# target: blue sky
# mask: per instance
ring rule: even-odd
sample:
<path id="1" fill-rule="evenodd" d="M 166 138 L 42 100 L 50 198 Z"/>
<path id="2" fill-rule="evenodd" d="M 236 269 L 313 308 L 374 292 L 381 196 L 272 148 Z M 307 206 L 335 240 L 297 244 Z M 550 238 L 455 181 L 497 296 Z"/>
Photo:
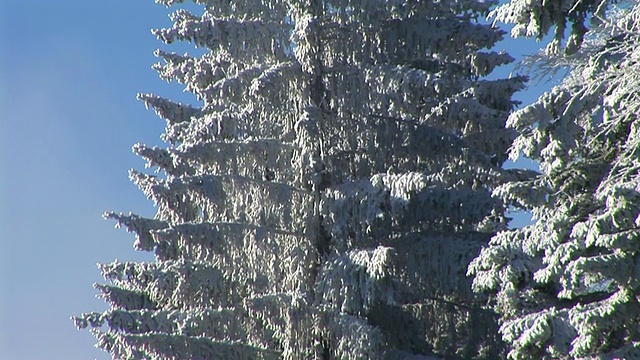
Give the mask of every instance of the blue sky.
<path id="1" fill-rule="evenodd" d="M 133 238 L 123 230 L 114 230 L 112 222 L 102 220 L 101 215 L 107 209 L 153 216 L 153 206 L 127 178 L 129 168 L 143 169 L 144 162 L 132 154 L 131 147 L 134 143 L 159 144 L 164 123 L 134 98 L 137 92 L 151 92 L 182 101 L 189 101 L 177 84 L 165 84 L 150 67 L 156 60 L 152 53 L 158 47 L 163 47 L 150 33 L 150 28 L 170 25 L 166 9 L 150 0 L 134 1 L 30 1 L 8 0 L 0 5 L 0 359 L 49 360 L 109 359 L 108 355 L 93 348 L 94 339 L 89 332 L 76 330 L 69 318 L 73 314 L 106 309 L 104 302 L 95 298 L 93 283 L 102 281 L 95 263 L 102 262 L 151 259 L 150 255 L 133 252 Z M 517 53 L 532 53 L 538 45 L 530 41 L 517 43 Z M 539 88 L 519 96 L 527 101 L 540 92 Z"/>
<path id="2" fill-rule="evenodd" d="M 143 254 L 133 252 L 131 237 L 121 230 L 113 230 L 113 223 L 101 219 L 104 210 L 133 211 L 148 215 L 154 214 L 151 205 L 127 178 L 127 170 L 132 167 L 141 168 L 144 163 L 131 153 L 131 146 L 137 142 L 157 144 L 164 124 L 135 99 L 136 92 L 175 91 L 176 87 L 165 85 L 150 67 L 155 61 L 152 52 L 158 45 L 149 31 L 150 27 L 169 24 L 165 9 L 150 1 L 112 1 L 105 2 L 79 1 L 10 1 L 0 5 L 0 279 L 0 359 L 109 359 L 107 355 L 93 348 L 94 340 L 88 331 L 76 331 L 69 317 L 80 312 L 105 309 L 104 301 L 96 299 L 92 283 L 102 281 L 95 263 L 145 258 Z"/>

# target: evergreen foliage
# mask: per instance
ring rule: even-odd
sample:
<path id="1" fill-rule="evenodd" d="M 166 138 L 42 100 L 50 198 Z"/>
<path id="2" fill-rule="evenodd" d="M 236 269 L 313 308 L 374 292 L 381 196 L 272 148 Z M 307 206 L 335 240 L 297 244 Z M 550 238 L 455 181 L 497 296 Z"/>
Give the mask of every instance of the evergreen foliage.
<path id="1" fill-rule="evenodd" d="M 535 37 L 540 41 L 551 29 L 555 30 L 553 40 L 547 45 L 546 52 L 550 54 L 557 54 L 561 52 L 568 54 L 573 54 L 580 48 L 589 29 L 587 23 L 597 27 L 604 20 L 607 10 L 614 1 L 606 0 L 558 0 L 554 1 L 538 0 L 512 0 L 502 4 L 492 11 L 489 16 L 501 22 L 515 24 L 510 34 L 514 37 L 524 36 L 529 37 Z M 568 39 L 563 43 L 567 31 L 569 34 Z"/>
<path id="2" fill-rule="evenodd" d="M 594 31 L 582 50 L 564 61 L 572 66 L 570 74 L 561 84 L 539 98 L 537 102 L 517 111 L 510 116 L 508 124 L 520 133 L 511 151 L 514 157 L 521 153 L 540 162 L 542 175 L 533 181 L 505 184 L 495 191 L 516 205 L 532 209 L 536 219 L 534 224 L 523 228 L 499 233 L 472 263 L 469 270 L 474 275 L 474 290 L 495 293 L 495 308 L 502 316 L 501 334 L 511 348 L 509 354 L 512 359 L 541 359 L 605 358 L 640 359 L 640 123 L 639 72 L 640 6 L 636 5 L 628 10 L 622 11 Z"/>
<path id="3" fill-rule="evenodd" d="M 92 328 L 100 347 L 119 359 L 360 359 L 497 358 L 503 349 L 497 335 L 496 317 L 473 292 L 465 268 L 495 231 L 506 229 L 505 205 L 490 192 L 508 180 L 521 179 L 529 174 L 500 169 L 515 133 L 504 125 L 514 104 L 510 96 L 523 86 L 524 78 L 482 80 L 497 66 L 512 61 L 510 55 L 487 51 L 504 33 L 474 20 L 492 5 L 476 0 L 444 1 L 315 0 L 309 1 L 254 0 L 226 1 L 194 0 L 206 10 L 199 16 L 181 9 L 172 14 L 173 27 L 152 31 L 162 42 L 188 41 L 209 51 L 200 57 L 157 51 L 162 62 L 154 67 L 164 79 L 181 83 L 203 104 L 197 108 L 145 93 L 138 97 L 167 121 L 165 149 L 136 144 L 134 151 L 163 174 L 153 175 L 132 171 L 129 176 L 158 208 L 154 219 L 115 213 L 105 214 L 136 235 L 135 249 L 155 252 L 156 262 L 106 264 L 99 266 L 108 284 L 96 286 L 111 308 L 103 313 L 86 313 L 73 319 L 79 328 Z M 169 7 L 182 1 L 156 0 Z"/>

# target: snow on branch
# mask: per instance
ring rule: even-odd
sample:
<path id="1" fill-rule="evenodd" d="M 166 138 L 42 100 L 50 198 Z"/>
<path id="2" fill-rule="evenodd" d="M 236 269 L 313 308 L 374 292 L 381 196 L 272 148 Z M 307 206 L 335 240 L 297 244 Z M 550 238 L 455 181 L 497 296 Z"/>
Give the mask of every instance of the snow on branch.
<path id="1" fill-rule="evenodd" d="M 502 176 L 492 166 L 493 159 L 488 154 L 473 147 L 467 141 L 435 125 L 440 123 L 433 119 L 433 124 L 424 124 L 414 120 L 372 115 L 357 118 L 349 117 L 326 116 L 322 114 L 308 113 L 296 125 L 296 139 L 300 147 L 308 150 L 302 153 L 304 162 L 314 181 L 338 184 L 360 178 L 367 178 L 383 172 L 401 173 L 413 171 L 418 168 L 424 169 L 436 180 L 446 186 L 462 185 L 473 186 L 487 186 L 494 183 Z M 312 140 L 322 126 L 325 130 L 323 134 L 324 142 L 320 148 L 318 143 Z M 495 134 L 496 130 L 487 130 L 488 134 Z M 317 157 L 321 150 L 323 154 L 322 160 Z"/>
<path id="2" fill-rule="evenodd" d="M 315 358 L 319 355 L 316 350 L 318 339 L 315 329 L 314 320 L 316 312 L 310 305 L 306 293 L 294 292 L 274 292 L 245 298 L 243 305 L 251 317 L 262 323 L 266 331 L 273 334 L 273 338 L 277 340 L 279 346 L 283 349 L 282 358 L 288 360 Z"/>
<path id="3" fill-rule="evenodd" d="M 292 93 L 300 90 L 303 85 L 303 78 L 298 65 L 291 61 L 284 61 L 273 63 L 264 63 L 256 65 L 226 69 L 224 75 L 208 84 L 198 92 L 209 106 L 222 105 L 226 107 L 236 103 L 240 109 L 258 98 L 268 101 L 261 105 L 266 110 L 274 107 L 282 111 L 282 105 L 294 101 L 300 101 L 295 97 L 291 97 Z M 277 104 L 270 104 L 271 100 Z M 257 106 L 259 102 L 252 105 Z"/>
<path id="4" fill-rule="evenodd" d="M 353 250 L 327 261 L 321 268 L 314 288 L 316 296 L 315 303 L 322 308 L 331 309 L 341 313 L 361 316 L 366 314 L 372 306 L 380 302 L 393 302 L 393 290 L 387 278 L 388 268 L 391 263 L 394 251 L 388 247 L 379 247 L 371 250 Z"/>
<path id="5" fill-rule="evenodd" d="M 547 46 L 546 53 L 553 54 L 562 51 L 568 54 L 573 54 L 579 49 L 583 42 L 588 30 L 586 22 L 588 18 L 592 17 L 592 23 L 598 23 L 603 19 L 608 8 L 612 2 L 608 0 L 562 0 L 553 4 L 540 0 L 513 0 L 500 5 L 489 13 L 489 16 L 500 22 L 515 24 L 511 31 L 513 37 L 525 36 L 530 37 L 536 37 L 539 41 L 552 29 L 554 29 L 554 38 Z M 570 22 L 569 37 L 564 45 L 563 42 L 568 26 Z"/>
<path id="6" fill-rule="evenodd" d="M 200 100 L 205 99 L 205 91 L 211 83 L 222 79 L 231 66 L 231 61 L 225 56 L 214 57 L 212 54 L 206 54 L 199 58 L 194 58 L 187 55 L 180 55 L 173 53 L 168 53 L 161 50 L 157 50 L 154 55 L 164 60 L 165 64 L 157 63 L 151 67 L 158 72 L 160 77 L 167 81 L 171 81 L 175 80 L 180 83 L 185 85 L 185 90 L 194 93 Z"/>
<path id="7" fill-rule="evenodd" d="M 238 222 L 278 229 L 300 229 L 304 232 L 309 220 L 306 215 L 313 206 L 313 198 L 307 191 L 286 184 L 242 177 L 237 175 L 204 175 L 200 176 L 187 176 L 167 182 L 161 187 L 152 187 L 153 198 L 158 198 L 160 202 L 169 202 L 175 198 L 188 199 L 189 208 L 185 211 L 195 208 L 199 212 L 198 216 L 202 221 L 217 222 Z M 181 211 L 175 207 L 169 207 L 173 211 Z"/>
<path id="8" fill-rule="evenodd" d="M 167 7 L 170 7 L 176 4 L 182 4 L 186 2 L 187 1 L 194 2 L 192 3 L 203 5 L 207 5 L 215 3 L 215 1 L 211 0 L 155 0 L 156 3 L 164 5 Z"/>
<path id="9" fill-rule="evenodd" d="M 212 224 L 186 224 L 174 225 L 171 229 L 154 232 L 154 238 L 157 243 L 156 256 L 162 261 L 184 259 L 214 263 L 218 268 L 223 269 L 228 277 L 249 285 L 254 293 L 282 291 L 278 289 L 304 289 L 308 286 L 306 278 L 316 258 L 316 252 L 311 242 L 301 233 L 286 232 L 243 224 L 224 223 Z"/>
<path id="10" fill-rule="evenodd" d="M 273 335 L 257 326 L 254 319 L 249 316 L 242 308 L 226 309 L 199 308 L 188 310 L 129 310 L 113 309 L 100 313 L 86 313 L 73 319 L 77 327 L 82 328 L 90 327 L 95 328 L 101 328 L 107 324 L 109 332 L 113 334 L 148 335 L 170 335 L 207 338 L 214 341 L 231 342 L 240 342 L 263 348 L 270 346 L 274 341 L 278 341 Z"/>
<path id="11" fill-rule="evenodd" d="M 189 0 L 200 5 L 204 5 L 207 13 L 217 18 L 224 18 L 237 15 L 242 14 L 251 19 L 284 19 L 287 14 L 286 12 L 288 5 L 286 1 L 280 0 L 236 0 L 221 2 L 214 0 Z M 156 0 L 156 2 L 169 7 L 186 2 L 187 0 Z"/>
<path id="12" fill-rule="evenodd" d="M 328 49 L 323 55 L 323 65 L 327 67 L 350 64 L 388 64 L 399 65 L 436 54 L 440 57 L 448 60 L 459 59 L 461 53 L 467 53 L 490 47 L 502 38 L 502 34 L 488 25 L 469 22 L 452 14 L 439 17 L 414 17 L 407 19 L 384 19 L 375 24 L 362 23 L 356 19 L 346 24 L 342 24 L 330 21 L 320 21 L 317 25 L 306 30 L 316 32 L 319 39 Z M 454 32 L 457 34 L 453 39 L 450 34 Z"/>
<path id="13" fill-rule="evenodd" d="M 180 143 L 192 145 L 202 142 L 230 140 L 241 140 L 253 138 L 276 138 L 285 141 L 292 141 L 294 134 L 294 126 L 298 119 L 298 115 L 291 111 L 297 102 L 294 96 L 285 101 L 279 102 L 275 99 L 275 103 L 259 108 L 254 107 L 248 108 L 241 108 L 231 104 L 225 109 L 216 110 L 214 106 L 196 121 L 182 124 L 175 124 L 168 127 L 162 138 L 173 144 Z M 275 104 L 280 105 L 280 110 L 276 111 Z"/>
<path id="14" fill-rule="evenodd" d="M 201 336 L 219 340 L 228 339 L 235 341 L 246 341 L 249 337 L 239 320 L 240 314 L 228 309 L 217 310 L 209 309 L 198 309 L 182 311 L 178 310 L 159 311 L 147 310 L 130 310 L 112 309 L 101 313 L 87 313 L 74 319 L 78 327 L 83 328 L 90 326 L 94 328 L 100 328 L 106 323 L 110 331 L 120 333 L 137 334 L 154 333 L 169 334 L 176 333 L 189 336 Z"/>
<path id="15" fill-rule="evenodd" d="M 382 348 L 384 344 L 384 340 L 380 331 L 377 327 L 371 325 L 363 318 L 345 314 L 336 314 L 329 311 L 320 313 L 318 317 L 319 334 L 329 349 L 331 356 L 336 359 L 340 358 L 349 359 L 361 357 L 371 359 L 377 359 L 381 357 Z"/>
<path id="16" fill-rule="evenodd" d="M 356 66 L 339 64 L 332 66 L 328 66 L 324 78 L 325 85 L 331 90 L 333 95 L 329 104 L 337 113 L 338 117 L 350 117 L 350 114 L 364 116 L 371 114 L 384 114 L 385 116 L 406 119 L 415 119 L 420 117 L 438 102 L 438 99 L 445 96 L 444 91 L 451 91 L 462 86 L 462 80 L 452 83 L 440 74 L 410 67 L 405 65 L 395 66 L 384 65 L 378 66 Z"/>
<path id="17" fill-rule="evenodd" d="M 503 65 L 508 64 L 514 61 L 516 59 L 511 56 L 505 52 L 498 52 L 492 51 L 490 52 L 477 52 L 469 56 L 471 65 L 470 70 L 471 73 L 477 76 L 485 76 L 489 74 L 497 67 Z"/>
<path id="18" fill-rule="evenodd" d="M 151 147 L 138 143 L 133 146 L 132 151 L 137 155 L 143 158 L 147 161 L 144 168 L 158 167 L 157 172 L 163 170 L 170 175 L 178 175 L 185 170 L 180 169 L 176 160 L 168 150 L 157 146 Z"/>
<path id="19" fill-rule="evenodd" d="M 151 233 L 154 230 L 162 229 L 169 226 L 167 222 L 156 219 L 149 219 L 130 213 L 128 216 L 121 213 L 105 212 L 103 218 L 108 219 L 112 219 L 116 221 L 116 227 L 125 226 L 128 232 L 133 232 L 136 236 L 134 247 L 136 250 L 149 251 L 153 250 L 155 246 L 155 242 Z"/>
<path id="20" fill-rule="evenodd" d="M 174 261 L 170 260 L 154 263 L 115 262 L 110 264 L 100 264 L 100 270 L 105 278 L 120 287 L 148 294 L 151 299 L 161 308 L 167 309 L 174 308 L 209 308 L 228 307 L 238 302 L 249 291 L 243 279 L 235 279 L 210 263 L 184 260 Z"/>
<path id="21" fill-rule="evenodd" d="M 169 182 L 158 177 L 145 174 L 136 171 L 132 169 L 129 174 L 130 180 L 141 189 L 148 199 L 152 199 L 156 207 L 158 208 L 156 216 L 158 220 L 166 221 L 172 223 L 184 221 L 192 221 L 198 218 L 199 215 L 197 207 L 190 203 L 186 187 L 176 183 L 176 187 L 171 187 Z"/>
<path id="22" fill-rule="evenodd" d="M 94 284 L 94 287 L 102 293 L 99 296 L 109 303 L 110 303 L 111 307 L 120 309 L 131 310 L 147 309 L 152 310 L 157 308 L 157 304 L 152 300 L 150 298 L 148 294 L 140 291 L 130 290 L 117 286 L 98 284 Z"/>
<path id="23" fill-rule="evenodd" d="M 381 18 L 386 19 L 400 19 L 405 20 L 414 17 L 442 17 L 452 14 L 471 13 L 477 16 L 486 14 L 494 3 L 490 1 L 459 0 L 450 2 L 444 2 L 435 0 L 419 1 L 395 0 L 388 1 L 372 0 L 363 0 L 358 2 L 358 6 L 355 8 L 350 0 L 327 0 L 323 2 L 328 9 L 328 14 L 333 20 L 341 23 L 345 23 L 351 21 L 359 21 L 365 23 L 377 23 Z"/>
<path id="24" fill-rule="evenodd" d="M 312 197 L 307 191 L 284 184 L 232 175 L 214 175 L 188 176 L 167 180 L 137 172 L 132 169 L 130 176 L 132 180 L 158 207 L 158 219 L 175 222 L 178 218 L 182 221 L 192 221 L 197 220 L 219 222 L 244 222 L 256 225 L 286 229 L 292 226 L 303 229 L 307 220 L 304 216 L 298 217 L 296 215 L 309 209 L 312 205 Z"/>
<path id="25" fill-rule="evenodd" d="M 113 354 L 115 358 L 141 360 L 146 359 L 179 360 L 184 358 L 208 360 L 222 359 L 237 360 L 262 359 L 279 359 L 279 352 L 237 342 L 225 341 L 216 341 L 206 337 L 156 333 L 140 334 L 126 334 L 111 332 L 105 332 L 93 331 L 98 340 L 98 347 Z"/>
<path id="26" fill-rule="evenodd" d="M 455 229 L 460 230 L 481 230 L 488 226 L 500 226 L 501 218 L 492 219 L 495 214 L 487 213 L 484 209 L 496 207 L 498 202 L 487 192 L 475 191 L 464 187 L 445 189 L 441 188 L 439 183 L 421 173 L 381 174 L 355 182 L 341 184 L 323 194 L 322 204 L 325 215 L 323 226 L 336 239 L 338 248 L 350 244 L 365 241 L 370 238 L 388 236 L 395 231 L 406 232 L 410 231 Z M 498 223 L 490 225 L 494 221 Z"/>
<path id="27" fill-rule="evenodd" d="M 284 22 L 284 18 L 273 21 L 259 19 L 253 20 L 242 20 L 230 18 L 214 18 L 207 15 L 200 17 L 196 16 L 185 10 L 181 9 L 170 15 L 175 24 L 170 28 L 153 30 L 152 33 L 160 40 L 168 44 L 178 40 L 191 42 L 200 47 L 205 47 L 213 51 L 225 50 L 233 59 L 244 59 L 248 62 L 254 62 L 260 59 L 267 59 L 274 62 L 286 60 L 288 56 L 285 51 L 289 46 L 289 33 L 293 27 Z"/>
<path id="28" fill-rule="evenodd" d="M 191 121 L 193 117 L 197 117 L 202 115 L 201 109 L 195 108 L 189 105 L 180 104 L 152 94 L 143 94 L 141 93 L 137 95 L 138 100 L 142 100 L 147 108 L 152 107 L 158 116 L 166 120 L 169 125 L 177 124 Z"/>
<path id="29" fill-rule="evenodd" d="M 246 63 L 234 62 L 228 53 L 213 54 L 209 53 L 197 58 L 156 50 L 155 55 L 164 59 L 165 64 L 156 64 L 152 67 L 159 72 L 161 78 L 169 81 L 176 80 L 186 86 L 185 90 L 194 93 L 198 98 L 208 104 L 234 102 L 240 104 L 247 101 L 249 97 L 260 96 L 273 99 L 278 95 L 285 93 L 291 95 L 291 89 L 300 87 L 303 80 L 299 65 L 289 59 L 272 62 Z"/>
<path id="30" fill-rule="evenodd" d="M 235 174 L 242 177 L 265 181 L 269 181 L 292 184 L 301 186 L 301 172 L 291 165 L 300 161 L 299 148 L 293 144 L 279 139 L 247 139 L 245 140 L 214 141 L 191 144 L 184 144 L 175 149 L 169 149 L 168 152 L 185 167 L 185 173 L 192 175 L 199 173 L 205 173 L 213 175 Z"/>

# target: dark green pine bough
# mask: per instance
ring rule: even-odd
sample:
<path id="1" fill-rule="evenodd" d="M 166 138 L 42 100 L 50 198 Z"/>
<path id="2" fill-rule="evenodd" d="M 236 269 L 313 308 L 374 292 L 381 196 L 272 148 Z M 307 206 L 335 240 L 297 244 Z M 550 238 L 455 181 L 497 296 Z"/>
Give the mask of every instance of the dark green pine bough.
<path id="1" fill-rule="evenodd" d="M 503 37 L 502 31 L 476 21 L 494 4 L 482 1 L 276 0 L 216 1 L 196 0 L 204 9 L 202 16 L 178 9 L 172 16 L 173 27 L 152 32 L 163 42 L 187 41 L 209 51 L 197 58 L 158 50 L 162 63 L 155 66 L 162 78 L 182 83 L 199 101 L 201 108 L 179 104 L 155 95 L 140 94 L 141 99 L 167 121 L 164 148 L 136 145 L 133 150 L 161 172 L 160 176 L 131 171 L 131 178 L 158 207 L 155 218 L 109 213 L 105 215 L 136 234 L 135 249 L 154 252 L 156 261 L 102 264 L 100 268 L 108 284 L 95 285 L 111 308 L 103 313 L 86 313 L 73 319 L 79 328 L 91 327 L 100 347 L 117 359 L 495 359 L 505 356 L 495 313 L 486 308 L 487 297 L 473 293 L 466 267 L 497 231 L 506 230 L 505 203 L 491 192 L 509 181 L 530 180 L 530 173 L 500 168 L 517 133 L 504 125 L 514 105 L 511 95 L 523 87 L 524 77 L 495 80 L 483 79 L 497 66 L 514 60 L 508 55 L 487 50 Z M 169 7 L 182 1 L 156 0 Z"/>

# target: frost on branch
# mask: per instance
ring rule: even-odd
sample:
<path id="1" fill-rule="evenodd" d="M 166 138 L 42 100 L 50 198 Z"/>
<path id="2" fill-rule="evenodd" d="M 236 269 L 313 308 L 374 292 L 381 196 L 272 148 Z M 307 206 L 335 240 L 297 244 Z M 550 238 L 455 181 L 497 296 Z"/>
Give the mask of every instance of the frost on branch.
<path id="1" fill-rule="evenodd" d="M 169 124 L 176 124 L 190 121 L 192 117 L 201 115 L 201 110 L 194 108 L 189 105 L 187 105 L 176 103 L 158 96 L 155 96 L 151 94 L 138 94 L 137 99 L 144 101 L 146 108 L 152 107 L 160 118 L 166 119 Z"/>
<path id="2" fill-rule="evenodd" d="M 189 145 L 183 145 L 175 149 L 168 150 L 174 162 L 182 161 L 181 165 L 185 168 L 183 174 L 195 174 L 200 171 L 214 175 L 233 174 L 244 177 L 276 182 L 293 184 L 302 187 L 303 183 L 301 178 L 303 173 L 297 165 L 301 160 L 300 149 L 292 143 L 285 142 L 279 139 L 264 139 L 251 139 L 240 141 L 219 141 Z"/>
<path id="3" fill-rule="evenodd" d="M 133 214 L 126 215 L 122 214 L 117 214 L 113 212 L 107 212 L 102 216 L 106 219 L 111 219 L 116 220 L 116 227 L 125 226 L 128 232 L 133 232 L 136 236 L 136 240 L 134 244 L 134 249 L 141 251 L 149 251 L 153 249 L 155 245 L 151 231 L 165 228 L 169 225 L 164 221 L 146 218 Z"/>
<path id="4" fill-rule="evenodd" d="M 125 289 L 117 286 L 97 284 L 94 284 L 94 287 L 101 292 L 100 297 L 102 298 L 110 304 L 112 308 L 130 310 L 136 310 L 145 309 L 152 310 L 157 309 L 157 305 L 149 296 L 149 295 L 141 291 Z"/>
<path id="5" fill-rule="evenodd" d="M 449 229 L 480 230 L 484 225 L 484 221 L 493 214 L 485 210 L 498 206 L 489 194 L 464 188 L 451 188 L 445 192 L 441 183 L 421 173 L 406 173 L 400 175 L 380 174 L 356 183 L 347 183 L 326 192 L 322 203 L 328 215 L 323 223 L 324 228 L 336 239 L 347 241 L 346 246 L 361 243 L 365 244 L 371 239 L 378 241 L 378 237 L 390 236 L 395 232 L 403 233 L 430 230 L 445 231 Z"/>
<path id="6" fill-rule="evenodd" d="M 170 229 L 155 233 L 158 244 L 155 255 L 161 260 L 192 259 L 213 264 L 220 267 L 225 273 L 244 283 L 250 284 L 256 294 L 265 291 L 281 291 L 288 289 L 302 290 L 308 286 L 308 272 L 315 261 L 315 253 L 311 243 L 306 239 L 305 235 L 234 223 L 221 223 L 204 225 L 188 224 L 177 225 Z"/>
<path id="7" fill-rule="evenodd" d="M 206 15 L 199 17 L 182 9 L 170 15 L 175 24 L 172 28 L 152 30 L 153 34 L 165 43 L 169 44 L 177 40 L 190 42 L 199 47 L 205 47 L 212 51 L 221 50 L 227 53 L 234 59 L 241 59 L 248 62 L 263 60 L 273 61 L 284 60 L 288 56 L 285 51 L 289 43 L 289 37 L 290 25 L 280 22 L 259 19 L 245 20 L 230 18 L 217 18 Z"/>
<path id="8" fill-rule="evenodd" d="M 381 349 L 383 345 L 383 337 L 378 328 L 367 323 L 364 319 L 344 314 L 333 314 L 326 312 L 320 315 L 318 326 L 321 335 L 326 343 L 324 345 L 331 350 L 330 356 L 334 358 L 356 358 L 360 357 L 373 359 L 381 357 Z"/>
<path id="9" fill-rule="evenodd" d="M 245 279 L 236 279 L 207 262 L 193 262 L 181 260 L 172 260 L 161 263 L 124 263 L 100 264 L 100 269 L 104 277 L 115 285 L 123 288 L 148 294 L 151 300 L 161 308 L 167 309 L 186 308 L 212 308 L 227 307 L 236 303 L 249 293 L 249 288 Z"/>
<path id="10" fill-rule="evenodd" d="M 393 290 L 390 282 L 387 278 L 387 269 L 391 263 L 392 248 L 379 247 L 373 250 L 367 250 L 353 251 L 337 257 L 328 262 L 321 268 L 315 288 L 317 295 L 316 301 L 323 308 L 327 308 L 344 314 L 361 315 L 368 313 L 373 304 L 381 302 L 393 302 Z"/>
<path id="11" fill-rule="evenodd" d="M 212 360 L 217 359 L 241 360 L 258 359 L 279 359 L 279 353 L 274 351 L 236 342 L 222 341 L 215 341 L 205 337 L 155 333 L 137 334 L 128 334 L 109 332 L 93 332 L 98 340 L 98 346 L 118 358 L 139 360 L 148 359 L 178 360 L 183 358 Z"/>

